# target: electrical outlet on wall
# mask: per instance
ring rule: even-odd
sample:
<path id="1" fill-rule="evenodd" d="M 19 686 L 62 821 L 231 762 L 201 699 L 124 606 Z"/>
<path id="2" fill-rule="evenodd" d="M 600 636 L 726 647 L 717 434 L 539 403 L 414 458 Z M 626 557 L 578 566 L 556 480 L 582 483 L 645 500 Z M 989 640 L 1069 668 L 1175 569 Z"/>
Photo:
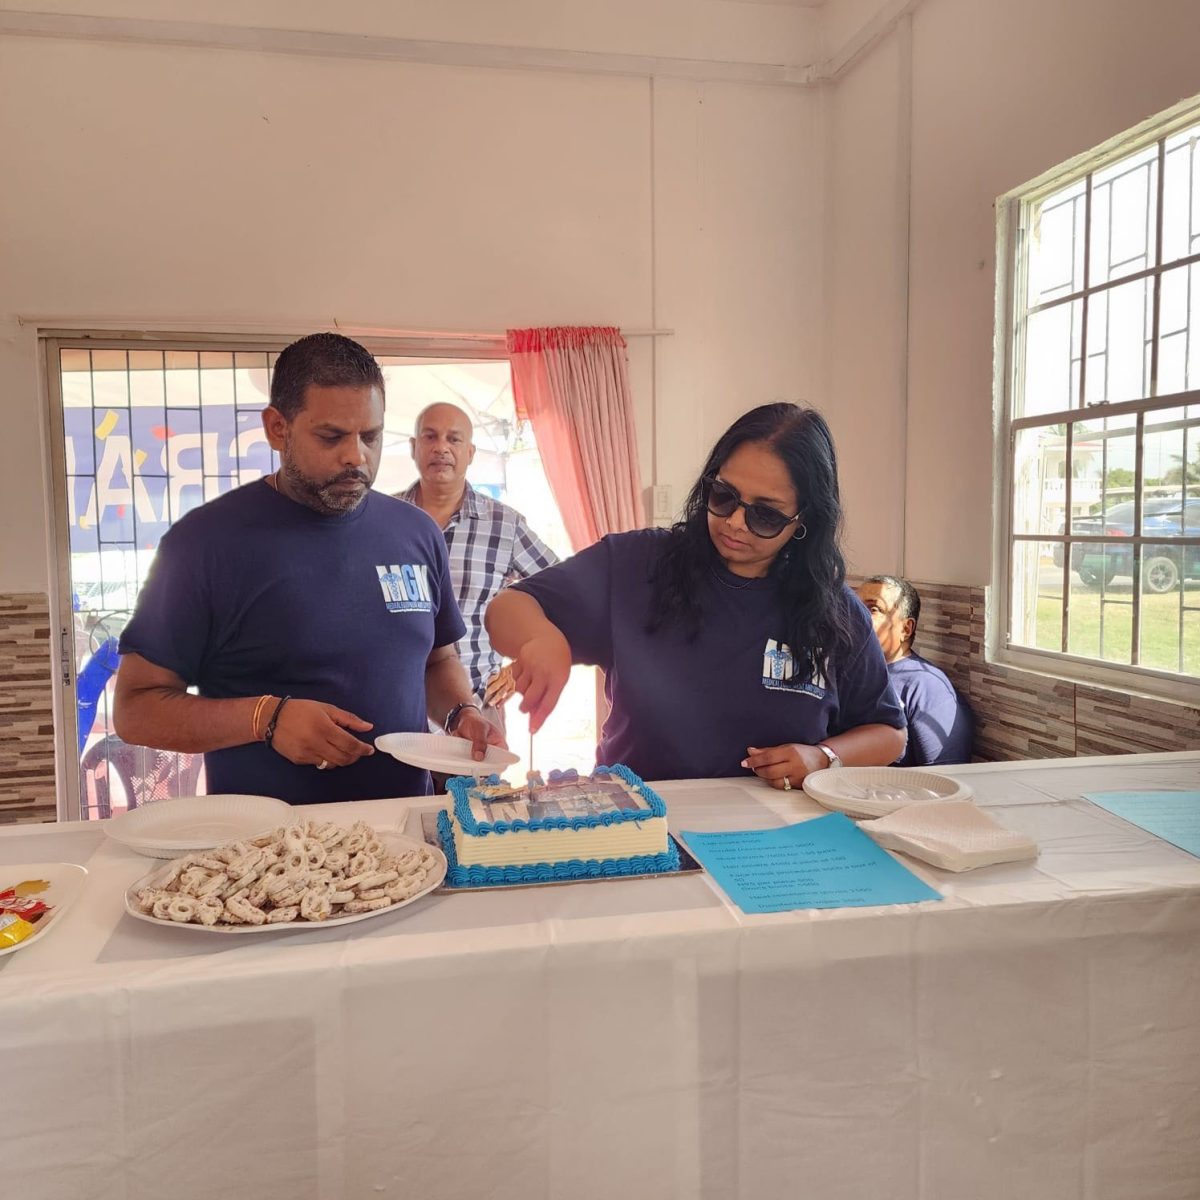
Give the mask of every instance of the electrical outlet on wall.
<path id="1" fill-rule="evenodd" d="M 656 521 L 669 521 L 674 515 L 671 486 L 666 484 L 652 486 L 652 519 Z"/>

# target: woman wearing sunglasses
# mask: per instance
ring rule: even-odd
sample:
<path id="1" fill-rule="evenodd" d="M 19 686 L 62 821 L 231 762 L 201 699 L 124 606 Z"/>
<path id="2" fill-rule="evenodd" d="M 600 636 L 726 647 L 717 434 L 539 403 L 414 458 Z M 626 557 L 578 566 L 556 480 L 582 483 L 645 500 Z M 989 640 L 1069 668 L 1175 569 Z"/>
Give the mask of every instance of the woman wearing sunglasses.
<path id="1" fill-rule="evenodd" d="M 847 585 L 839 540 L 841 513 L 834 446 L 826 423 L 816 411 L 782 403 L 760 406 L 738 419 L 717 442 L 686 501 L 682 520 L 669 530 L 652 529 L 611 536 L 495 597 L 485 620 L 495 648 L 515 659 L 514 679 L 535 732 L 554 708 L 574 662 L 603 667 L 611 709 L 598 749 L 600 763 L 625 763 L 646 779 L 721 777 L 753 771 L 779 789 L 798 787 L 808 773 L 833 765 L 887 765 L 905 750 L 905 724 L 867 613 Z"/>

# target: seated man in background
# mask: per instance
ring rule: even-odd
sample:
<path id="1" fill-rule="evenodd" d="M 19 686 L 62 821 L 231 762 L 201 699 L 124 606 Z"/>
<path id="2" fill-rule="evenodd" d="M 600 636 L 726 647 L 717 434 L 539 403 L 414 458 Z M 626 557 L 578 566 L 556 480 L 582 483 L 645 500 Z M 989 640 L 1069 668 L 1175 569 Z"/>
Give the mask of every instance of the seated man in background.
<path id="1" fill-rule="evenodd" d="M 483 619 L 488 604 L 505 585 L 528 577 L 557 562 L 557 557 L 529 528 L 523 516 L 514 509 L 473 489 L 465 475 L 475 455 L 472 424 L 466 413 L 450 403 L 435 403 L 418 414 L 410 447 L 420 477 L 411 487 L 396 496 L 424 510 L 443 532 L 449 558 L 450 575 L 467 632 L 456 647 L 475 695 L 502 725 L 499 707 L 512 693 L 511 672 L 500 672 L 502 657 L 493 650 Z"/>
<path id="2" fill-rule="evenodd" d="M 972 731 L 972 715 L 945 673 L 912 650 L 920 614 L 920 597 L 911 582 L 888 575 L 876 575 L 864 581 L 856 591 L 869 612 L 888 667 L 889 677 L 908 721 L 908 741 L 904 756 L 895 763 L 900 766 L 927 766 L 969 762 Z"/>

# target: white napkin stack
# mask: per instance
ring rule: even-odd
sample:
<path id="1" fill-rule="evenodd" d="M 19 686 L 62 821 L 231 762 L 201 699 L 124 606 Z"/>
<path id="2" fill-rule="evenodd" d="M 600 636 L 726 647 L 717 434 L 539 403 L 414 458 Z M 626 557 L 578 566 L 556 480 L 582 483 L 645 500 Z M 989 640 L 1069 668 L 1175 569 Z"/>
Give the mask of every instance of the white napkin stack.
<path id="1" fill-rule="evenodd" d="M 999 863 L 1030 860 L 1037 857 L 1039 847 L 1028 836 L 1005 829 L 968 800 L 947 800 L 908 805 L 878 819 L 860 822 L 860 827 L 883 847 L 904 853 L 942 869 L 957 872 Z"/>

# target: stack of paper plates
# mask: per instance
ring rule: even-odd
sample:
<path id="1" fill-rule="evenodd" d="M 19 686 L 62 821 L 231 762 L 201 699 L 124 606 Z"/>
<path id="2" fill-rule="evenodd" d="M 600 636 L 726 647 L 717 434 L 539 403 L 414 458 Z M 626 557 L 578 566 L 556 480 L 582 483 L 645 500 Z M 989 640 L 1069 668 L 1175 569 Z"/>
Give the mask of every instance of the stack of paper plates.
<path id="1" fill-rule="evenodd" d="M 879 818 L 909 805 L 942 800 L 967 800 L 973 796 L 972 788 L 951 778 L 918 768 L 875 767 L 847 767 L 825 769 L 808 775 L 803 782 L 804 791 L 824 807 L 857 818 Z"/>
<path id="2" fill-rule="evenodd" d="M 170 858 L 236 841 L 253 838 L 289 821 L 293 810 L 286 802 L 271 797 L 224 794 L 157 801 L 101 822 L 109 837 L 148 857 Z"/>

